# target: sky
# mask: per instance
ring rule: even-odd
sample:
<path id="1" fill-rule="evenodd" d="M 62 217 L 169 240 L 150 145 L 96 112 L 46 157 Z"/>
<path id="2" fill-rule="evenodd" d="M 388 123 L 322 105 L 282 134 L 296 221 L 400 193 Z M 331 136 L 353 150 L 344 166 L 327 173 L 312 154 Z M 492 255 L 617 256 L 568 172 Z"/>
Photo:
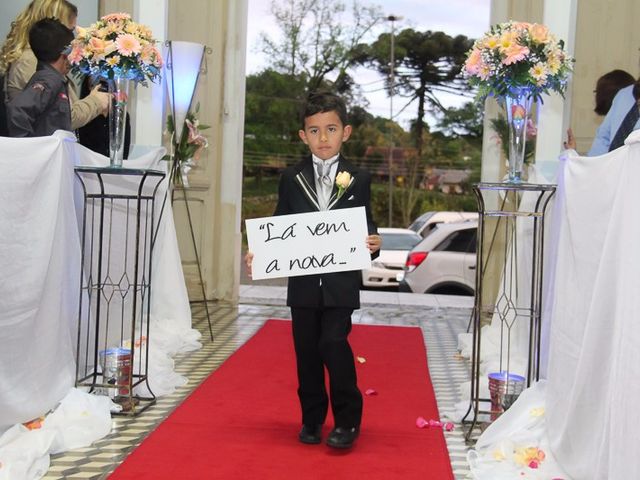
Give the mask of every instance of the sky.
<path id="1" fill-rule="evenodd" d="M 404 18 L 395 23 L 396 32 L 408 27 L 421 31 L 442 31 L 452 36 L 461 34 L 471 38 L 478 38 L 489 28 L 490 0 L 360 0 L 361 4 L 367 3 L 380 6 L 385 16 L 393 14 Z M 259 50 L 260 33 L 263 32 L 273 38 L 277 38 L 279 32 L 275 24 L 275 20 L 270 12 L 271 0 L 249 0 L 247 56 L 247 74 L 257 73 L 267 66 L 266 60 Z M 356 78 L 360 83 L 370 104 L 367 110 L 375 116 L 390 117 L 390 99 L 380 88 L 383 84 L 381 76 L 375 72 L 360 69 Z M 410 119 L 415 118 L 417 106 L 411 105 L 402 113 L 397 113 L 405 103 L 397 96 L 393 101 L 394 119 L 407 129 Z M 469 100 L 449 95 L 439 97 L 445 106 L 458 106 Z M 367 40 L 372 42 L 379 34 L 390 31 L 390 22 L 382 22 Z M 344 0 L 349 7 L 352 0 Z"/>

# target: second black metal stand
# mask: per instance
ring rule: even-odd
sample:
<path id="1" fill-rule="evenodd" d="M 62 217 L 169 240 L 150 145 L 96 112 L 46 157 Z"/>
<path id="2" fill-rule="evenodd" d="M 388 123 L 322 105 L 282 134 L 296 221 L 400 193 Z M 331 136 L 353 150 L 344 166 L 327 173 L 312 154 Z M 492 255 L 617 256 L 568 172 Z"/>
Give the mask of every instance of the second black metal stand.
<path id="1" fill-rule="evenodd" d="M 528 343 L 526 347 L 526 387 L 539 379 L 541 330 L 544 229 L 545 210 L 556 189 L 555 185 L 516 183 L 479 183 L 473 188 L 478 204 L 479 215 L 475 301 L 472 322 L 471 382 L 470 405 L 462 421 L 466 429 L 465 438 L 469 442 L 472 432 L 478 423 L 479 415 L 493 413 L 481 410 L 480 403 L 491 401 L 480 397 L 482 338 L 483 317 L 491 319 L 495 317 L 500 321 L 499 360 L 499 370 L 509 375 L 511 368 L 514 326 L 528 328 Z M 489 260 L 495 261 L 494 254 L 502 254 L 501 283 L 495 303 L 485 303 L 483 296 Z M 527 221 L 532 223 L 531 248 L 519 246 L 518 237 Z M 522 272 L 518 272 L 521 262 L 530 262 L 531 274 L 521 282 Z M 489 236 L 487 229 L 488 219 L 495 219 L 494 232 Z M 497 208 L 486 207 L 489 202 L 495 204 Z M 504 240 L 503 245 L 498 247 L 499 240 Z"/>

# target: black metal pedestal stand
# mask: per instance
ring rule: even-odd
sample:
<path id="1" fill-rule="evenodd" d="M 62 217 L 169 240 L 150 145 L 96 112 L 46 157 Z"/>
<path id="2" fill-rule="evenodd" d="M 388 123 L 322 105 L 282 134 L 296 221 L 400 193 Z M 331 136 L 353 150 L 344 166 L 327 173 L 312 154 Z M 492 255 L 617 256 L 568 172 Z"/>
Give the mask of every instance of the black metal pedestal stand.
<path id="1" fill-rule="evenodd" d="M 76 385 L 107 393 L 122 407 L 122 414 L 136 415 L 155 403 L 155 397 L 148 384 L 150 311 L 153 243 L 155 235 L 154 213 L 156 192 L 165 175 L 161 171 L 106 167 L 76 167 L 75 172 L 83 191 L 84 199 L 81 238 L 82 257 L 80 301 L 76 353 Z M 134 393 L 135 387 L 149 394 L 139 395 Z"/>
<path id="2" fill-rule="evenodd" d="M 481 183 L 474 186 L 479 211 L 476 288 L 472 327 L 471 382 L 470 405 L 462 421 L 465 432 L 465 440 L 469 442 L 474 429 L 478 424 L 479 415 L 493 412 L 480 410 L 480 402 L 489 402 L 490 399 L 480 398 L 480 368 L 482 345 L 481 333 L 483 316 L 490 319 L 497 315 L 500 321 L 500 355 L 499 364 L 500 372 L 510 373 L 512 330 L 516 323 L 527 322 L 528 336 L 526 386 L 539 379 L 541 330 L 544 231 L 544 221 L 546 208 L 556 189 L 555 185 L 516 183 Z M 499 295 L 494 304 L 484 304 L 483 289 L 488 263 L 493 254 L 503 255 L 501 276 L 502 282 Z M 517 237 L 518 222 L 532 221 L 532 249 L 519 248 Z M 518 264 L 522 257 L 531 262 L 530 282 L 523 286 L 518 284 Z M 504 222 L 504 249 L 498 249 L 496 245 L 500 222 Z M 525 194 L 534 196 L 533 208 L 528 208 L 520 202 Z M 487 220 L 491 218 L 496 219 L 495 231 L 490 238 L 487 234 Z M 486 200 L 496 200 L 497 209 L 488 209 Z M 491 193 L 502 198 L 486 199 Z M 518 297 L 529 298 L 524 302 Z"/>

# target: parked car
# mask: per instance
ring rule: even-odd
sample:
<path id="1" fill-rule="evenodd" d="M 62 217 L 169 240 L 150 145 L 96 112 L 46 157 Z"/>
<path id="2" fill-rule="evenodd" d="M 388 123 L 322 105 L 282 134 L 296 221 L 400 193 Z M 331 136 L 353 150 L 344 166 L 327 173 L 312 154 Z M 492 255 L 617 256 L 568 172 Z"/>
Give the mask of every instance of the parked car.
<path id="1" fill-rule="evenodd" d="M 386 288 L 398 286 L 397 276 L 404 268 L 407 256 L 409 252 L 422 238 L 412 230 L 400 228 L 381 228 L 377 230 L 382 239 L 382 246 L 378 258 L 372 262 L 371 269 L 362 270 L 362 281 L 363 287 L 370 288 Z"/>
<path id="2" fill-rule="evenodd" d="M 467 220 L 477 220 L 478 216 L 478 212 L 465 212 L 443 211 L 431 211 L 420 215 L 408 228 L 419 234 L 424 238 L 441 223 L 459 222 Z"/>
<path id="3" fill-rule="evenodd" d="M 463 222 L 447 223 L 441 223 L 425 238 L 411 250 L 407 258 L 403 272 L 398 275 L 399 285 L 399 291 L 407 292 L 459 295 L 473 295 L 475 291 L 476 255 L 477 232 L 478 220 L 468 220 Z"/>

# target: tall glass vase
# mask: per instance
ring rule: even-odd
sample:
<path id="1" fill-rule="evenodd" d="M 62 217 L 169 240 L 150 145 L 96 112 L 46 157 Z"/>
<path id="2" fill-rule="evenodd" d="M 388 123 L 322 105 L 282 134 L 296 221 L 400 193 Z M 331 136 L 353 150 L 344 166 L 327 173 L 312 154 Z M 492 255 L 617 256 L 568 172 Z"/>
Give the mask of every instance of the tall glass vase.
<path id="1" fill-rule="evenodd" d="M 509 129 L 508 162 L 508 181 L 514 183 L 518 183 L 522 181 L 528 120 L 530 116 L 533 98 L 529 89 L 525 88 L 511 90 L 504 98 L 507 115 L 507 121 Z"/>
<path id="2" fill-rule="evenodd" d="M 110 97 L 109 112 L 109 142 L 110 166 L 115 167 L 122 167 L 125 144 L 125 135 L 126 119 L 129 96 L 129 90 L 131 81 L 125 77 L 117 75 L 108 81 Z"/>

